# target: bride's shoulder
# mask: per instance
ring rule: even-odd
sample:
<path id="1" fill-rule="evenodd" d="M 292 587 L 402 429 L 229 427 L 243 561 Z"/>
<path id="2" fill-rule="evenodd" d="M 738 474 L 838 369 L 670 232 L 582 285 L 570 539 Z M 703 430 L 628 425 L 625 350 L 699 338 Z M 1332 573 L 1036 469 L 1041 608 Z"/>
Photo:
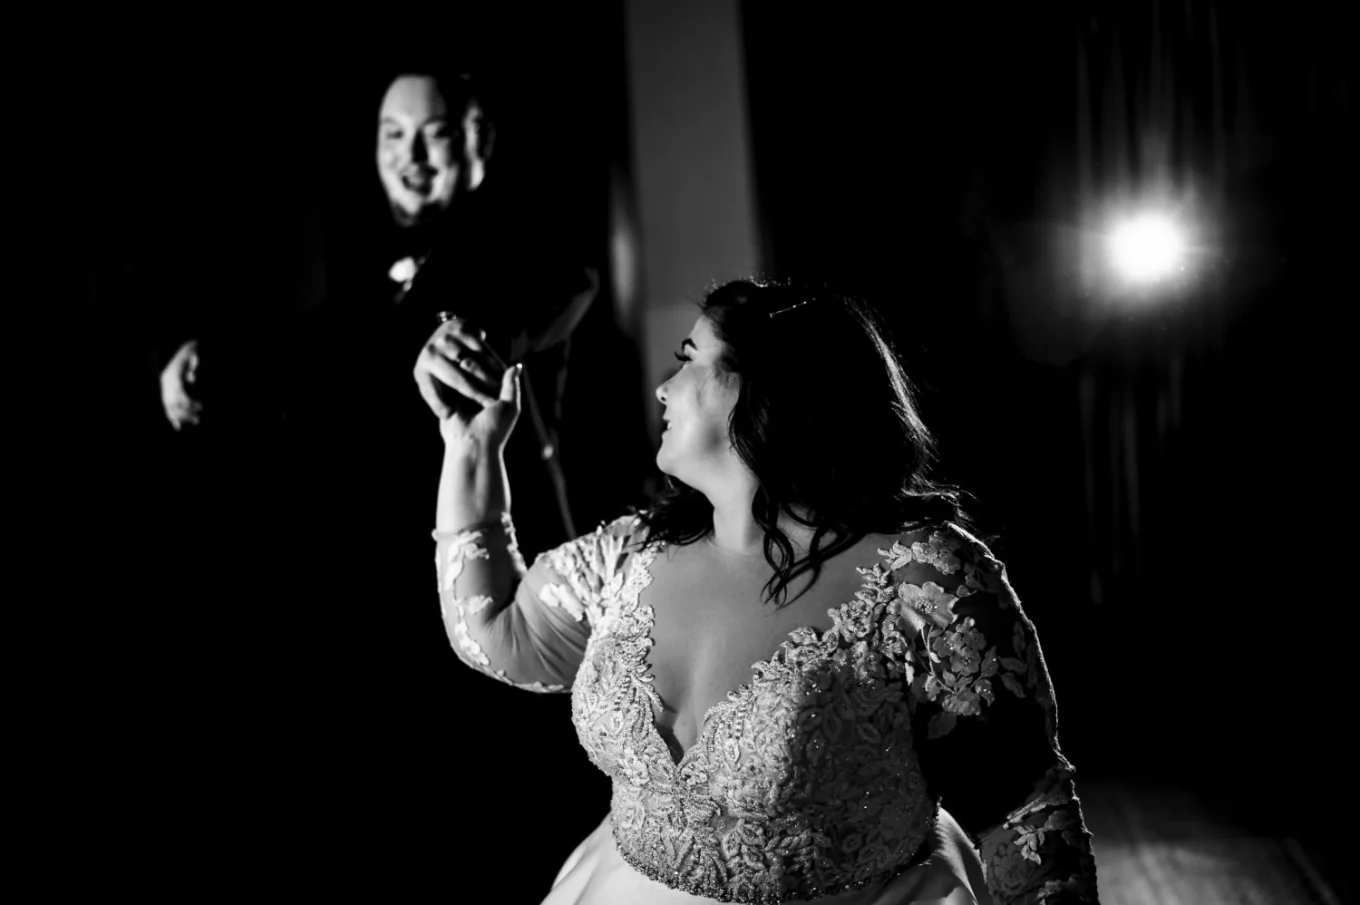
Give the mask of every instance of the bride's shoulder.
<path id="1" fill-rule="evenodd" d="M 643 512 L 631 512 L 609 520 L 600 522 L 595 529 L 580 535 L 568 544 L 580 546 L 596 546 L 616 544 L 620 542 L 633 546 L 645 545 L 650 534 Z"/>
<path id="2" fill-rule="evenodd" d="M 593 530 L 542 554 L 535 562 L 531 574 L 538 573 L 543 584 L 569 587 L 581 602 L 595 608 L 593 612 L 628 586 L 631 575 L 634 582 L 643 570 L 633 567 L 637 554 L 647 548 L 645 527 L 637 515 L 625 515 L 608 522 L 603 522 Z"/>
<path id="3" fill-rule="evenodd" d="M 944 556 L 948 554 L 969 558 L 995 559 L 986 542 L 966 528 L 953 522 L 944 521 L 921 525 L 904 527 L 893 533 L 871 535 L 883 551 L 897 549 L 899 556 L 906 550 L 912 551 L 915 556 Z"/>
<path id="4" fill-rule="evenodd" d="M 649 547 L 649 532 L 641 514 L 631 513 L 601 523 L 592 531 L 585 533 L 549 552 L 546 557 L 560 569 L 589 568 L 612 573 L 633 555 Z"/>
<path id="5" fill-rule="evenodd" d="M 881 568 L 894 574 L 897 578 L 919 584 L 932 581 L 963 594 L 986 590 L 996 590 L 1004 573 L 1004 566 L 981 539 L 965 528 L 952 522 L 941 522 L 934 524 L 904 528 L 896 533 L 873 536 Z"/>

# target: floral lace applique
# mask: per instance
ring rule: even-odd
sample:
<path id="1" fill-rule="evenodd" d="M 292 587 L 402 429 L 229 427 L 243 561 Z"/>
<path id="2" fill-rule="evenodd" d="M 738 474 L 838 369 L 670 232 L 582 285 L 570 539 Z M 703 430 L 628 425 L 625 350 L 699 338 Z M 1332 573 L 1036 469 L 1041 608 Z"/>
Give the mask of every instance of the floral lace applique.
<path id="1" fill-rule="evenodd" d="M 974 777 L 939 774 L 940 790 L 927 783 L 918 754 L 923 746 L 959 742 L 950 732 L 967 719 L 998 752 L 995 770 L 1033 784 L 1033 793 L 1008 811 L 1000 801 L 987 830 L 965 825 L 977 843 L 993 898 L 1004 905 L 1095 903 L 1094 865 L 1068 765 L 1056 747 L 1056 711 L 1038 643 L 1005 578 L 1004 569 L 984 546 L 952 526 L 880 551 L 882 562 L 858 570 L 863 582 L 851 600 L 828 611 L 829 628 L 803 627 L 791 632 L 770 658 L 752 665 L 752 678 L 707 711 L 693 747 L 682 752 L 655 724 L 663 706 L 648 665 L 656 614 L 644 599 L 660 544 L 639 542 L 641 522 L 623 519 L 539 558 L 533 592 L 522 603 L 565 614 L 585 647 L 571 687 L 573 720 L 585 752 L 613 781 L 611 824 L 620 855 L 634 869 L 667 886 L 720 902 L 773 903 L 818 898 L 886 882 L 914 863 L 937 818 L 939 795 L 966 797 Z M 460 658 L 491 676 L 514 685 L 467 633 L 466 617 L 487 605 L 484 598 L 456 596 L 457 580 L 466 567 L 500 542 L 490 530 L 443 540 L 440 585 L 449 598 L 451 634 Z M 1047 724 L 1048 734 L 1006 728 L 1033 724 Z"/>
<path id="2" fill-rule="evenodd" d="M 994 682 L 999 681 L 1016 706 L 1037 705 L 1035 717 L 1046 721 L 1050 766 L 1027 801 L 1009 813 L 1001 824 L 977 835 L 989 889 L 997 901 L 1009 905 L 1053 903 L 1092 903 L 1097 902 L 1094 860 L 1074 789 L 1072 769 L 1056 747 L 1056 714 L 1051 687 L 1033 627 L 1015 602 L 1001 565 L 983 545 L 961 532 L 957 539 L 936 532 L 925 543 L 897 544 L 884 553 L 894 570 L 915 562 L 931 565 L 945 577 L 963 571 L 963 580 L 952 594 L 931 580 L 918 585 L 905 582 L 898 587 L 898 612 L 916 636 L 919 669 L 910 680 L 914 704 L 939 707 L 928 723 L 927 741 L 947 736 L 962 718 L 979 716 L 998 703 Z M 959 601 L 981 591 L 991 595 L 987 611 L 994 635 L 988 635 L 973 615 L 959 616 L 954 609 L 970 610 Z"/>
<path id="3" fill-rule="evenodd" d="M 673 888 L 720 901 L 773 903 L 828 895 L 885 881 L 907 867 L 932 828 L 937 810 L 914 757 L 907 686 L 908 640 L 890 614 L 897 598 L 890 573 L 881 566 L 860 570 L 865 582 L 852 601 L 829 611 L 831 626 L 822 633 L 809 626 L 794 630 L 771 658 L 753 665 L 753 678 L 708 710 L 695 744 L 680 756 L 664 742 L 654 720 L 661 707 L 647 663 L 655 614 L 639 597 L 648 584 L 655 547 L 636 555 L 617 595 L 607 600 L 573 688 L 573 717 L 586 752 L 614 781 L 612 827 L 621 856 L 635 869 Z"/>
<path id="4" fill-rule="evenodd" d="M 597 531 L 582 539 L 556 548 L 544 555 L 552 571 L 561 581 L 547 584 L 540 592 L 540 598 L 547 606 L 560 608 L 578 622 L 585 621 L 593 627 L 603 614 L 604 602 L 620 593 L 625 577 L 623 568 L 628 554 L 626 538 L 608 530 L 603 524 Z M 628 526 L 636 527 L 635 518 Z"/>
<path id="5" fill-rule="evenodd" d="M 1009 905 L 1055 903 L 1095 903 L 1097 899 L 1096 872 L 1088 835 L 1082 820 L 1079 801 L 1073 792 L 1072 769 L 1064 760 L 1048 770 L 1027 802 L 1007 816 L 1004 824 L 981 836 L 979 851 L 988 885 L 995 898 Z"/>
<path id="6" fill-rule="evenodd" d="M 490 659 L 479 643 L 468 633 L 467 616 L 477 614 L 495 601 L 491 597 L 482 595 L 460 597 L 457 591 L 457 583 L 469 561 L 490 559 L 490 551 L 484 544 L 489 535 L 503 532 L 507 553 L 521 565 L 513 524 L 507 514 L 502 516 L 500 523 L 480 530 L 472 529 L 446 534 L 435 532 L 434 536 L 437 542 L 436 558 L 441 594 L 441 608 L 445 622 L 449 627 L 454 651 L 463 662 L 486 675 L 515 687 L 540 693 L 555 693 L 565 691 L 565 686 L 540 682 L 522 683 L 514 681 L 502 670 L 494 669 Z"/>
<path id="7" fill-rule="evenodd" d="M 933 567 L 946 576 L 955 575 L 962 567 L 965 578 L 953 594 L 959 598 L 985 591 L 995 591 L 997 587 L 996 575 L 1000 572 L 1000 564 L 974 539 L 952 526 L 949 531 L 933 531 L 925 541 L 917 541 L 907 545 L 895 541 L 890 549 L 877 552 L 887 560 L 890 571 L 899 571 L 912 561 Z M 1008 605 L 1003 598 L 1002 606 Z"/>

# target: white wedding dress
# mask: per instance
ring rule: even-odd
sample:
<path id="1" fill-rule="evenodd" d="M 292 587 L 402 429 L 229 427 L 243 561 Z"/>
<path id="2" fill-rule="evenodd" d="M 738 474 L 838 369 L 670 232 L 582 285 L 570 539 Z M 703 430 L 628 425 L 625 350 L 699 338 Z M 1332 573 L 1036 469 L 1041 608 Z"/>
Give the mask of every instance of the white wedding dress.
<path id="1" fill-rule="evenodd" d="M 648 663 L 656 621 L 648 590 L 661 544 L 649 540 L 639 517 L 625 517 L 541 556 L 525 571 L 508 516 L 499 523 L 436 536 L 441 601 L 455 651 L 469 665 L 501 681 L 538 692 L 571 692 L 574 726 L 589 757 L 614 783 L 610 815 L 569 857 L 543 905 L 661 905 L 714 902 L 771 903 L 802 901 L 841 905 L 1096 903 L 1095 869 L 1069 765 L 1056 744 L 1056 707 L 1037 639 L 999 563 L 979 541 L 952 524 L 887 538 L 872 562 L 828 562 L 827 570 L 857 568 L 860 590 L 828 611 L 821 625 L 799 626 L 750 672 L 750 680 L 706 711 L 694 743 L 684 751 L 656 722 L 665 707 Z"/>

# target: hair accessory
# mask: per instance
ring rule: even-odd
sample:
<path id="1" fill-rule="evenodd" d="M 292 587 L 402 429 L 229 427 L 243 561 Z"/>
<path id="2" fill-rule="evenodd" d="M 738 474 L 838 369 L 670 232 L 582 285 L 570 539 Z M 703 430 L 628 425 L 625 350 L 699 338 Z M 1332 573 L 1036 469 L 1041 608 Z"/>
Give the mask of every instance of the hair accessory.
<path id="1" fill-rule="evenodd" d="M 436 316 L 440 324 L 442 324 L 457 318 L 457 315 L 451 311 L 439 311 Z"/>
<path id="2" fill-rule="evenodd" d="M 793 305 L 770 313 L 768 316 L 772 319 L 778 315 L 800 308 L 808 304 L 812 300 L 805 300 Z"/>

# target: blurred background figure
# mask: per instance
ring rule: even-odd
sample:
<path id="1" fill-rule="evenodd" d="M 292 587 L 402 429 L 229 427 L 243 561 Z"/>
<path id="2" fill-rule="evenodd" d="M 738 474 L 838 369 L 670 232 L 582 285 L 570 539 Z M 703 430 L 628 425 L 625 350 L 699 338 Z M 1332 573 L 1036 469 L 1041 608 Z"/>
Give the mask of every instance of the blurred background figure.
<path id="1" fill-rule="evenodd" d="M 298 338 L 286 354 L 292 367 L 290 421 L 297 432 L 326 445 L 336 418 L 363 419 L 398 457 L 414 455 L 429 435 L 408 421 L 396 389 L 409 389 L 413 359 L 438 318 L 455 316 L 486 332 L 489 342 L 508 360 L 525 363 L 530 377 L 530 429 L 522 445 L 508 454 L 523 462 L 528 473 L 517 494 L 539 514 L 525 544 L 529 550 L 544 549 L 576 534 L 561 463 L 559 429 L 571 334 L 595 299 L 600 271 L 573 258 L 576 250 L 562 243 L 544 241 L 524 213 L 508 210 L 497 190 L 492 154 L 497 135 L 490 98 L 467 74 L 412 70 L 398 75 L 385 87 L 376 118 L 377 173 L 389 210 L 368 233 L 363 251 L 337 264 L 330 298 L 306 317 Z M 304 467 L 309 474 L 326 468 L 333 454 L 321 448 Z M 332 356 L 338 348 L 357 351 L 339 368 Z M 396 496 L 384 486 L 383 498 Z"/>
<path id="2" fill-rule="evenodd" d="M 604 779 L 576 749 L 565 700 L 497 702 L 498 684 L 466 675 L 448 649 L 434 595 L 430 533 L 415 528 L 428 508 L 429 454 L 436 468 L 442 446 L 414 392 L 411 368 L 442 311 L 477 324 L 501 353 L 523 363 L 535 406 L 520 448 L 507 451 L 519 464 L 518 505 L 535 512 L 525 551 L 557 544 L 637 498 L 642 470 L 588 471 L 590 441 L 646 447 L 640 389 L 633 409 L 592 410 L 592 386 L 637 379 L 636 351 L 599 276 L 608 251 L 607 206 L 568 203 L 608 187 L 607 135 L 598 126 L 617 99 L 594 92 L 598 112 L 580 117 L 570 146 L 554 148 L 540 136 L 572 134 L 512 78 L 504 104 L 450 64 L 467 57 L 451 45 L 352 67 L 263 61 L 247 76 L 212 55 L 122 72 L 101 91 L 101 124 L 112 134 L 131 135 L 126 99 L 160 92 L 160 145 L 115 144 L 116 179 L 89 230 L 90 313 L 108 325 L 120 390 L 101 398 L 120 468 L 112 509 L 139 526 L 100 548 L 141 596 L 117 621 L 144 654 L 118 668 L 137 704 L 121 708 L 120 731 L 171 754 L 124 768 L 158 778 L 146 803 L 184 820 L 269 807 L 281 820 L 260 837 L 281 845 L 282 826 L 304 824 L 341 861 L 354 852 L 429 859 L 455 850 L 474 860 L 497 857 L 497 840 L 526 825 L 518 806 L 477 807 L 478 780 L 466 758 L 491 746 L 511 773 L 542 768 L 544 749 L 568 753 L 553 765 L 590 810 L 565 793 L 529 822 L 544 856 L 526 859 L 510 883 L 545 889 L 565 853 L 598 818 Z M 214 189 L 177 194 L 172 176 L 191 164 Z M 225 773 L 210 791 L 163 795 L 207 771 Z M 582 334 L 587 369 L 566 368 L 573 334 Z M 450 821 L 430 828 L 426 812 Z"/>
<path id="3" fill-rule="evenodd" d="M 506 689 L 455 669 L 436 609 L 421 605 L 429 589 L 429 505 L 420 490 L 442 455 L 442 444 L 414 392 L 413 367 L 423 344 L 442 318 L 455 317 L 481 331 L 502 357 L 525 365 L 526 433 L 505 455 L 525 472 L 511 492 L 527 512 L 524 551 L 530 557 L 576 535 L 560 451 L 570 338 L 595 298 L 600 278 L 576 244 L 540 233 L 545 219 L 511 205 L 498 188 L 496 108 L 492 94 L 466 74 L 416 66 L 400 68 L 371 106 L 377 180 L 386 203 L 364 227 L 362 246 L 334 263 L 327 300 L 305 314 L 280 355 L 288 377 L 286 497 L 294 503 L 289 558 L 300 566 L 294 597 L 309 615 L 291 625 L 300 650 L 316 651 L 291 658 L 316 672 L 294 677 L 315 705 L 306 721 L 305 747 L 326 739 L 340 749 L 364 750 L 363 767 L 377 783 L 366 808 L 347 798 L 341 807 L 357 821 L 396 822 L 413 799 L 440 806 L 460 823 L 458 848 L 470 857 L 495 857 L 493 841 L 521 828 L 523 816 L 510 809 L 474 810 L 444 798 L 456 795 L 446 777 L 472 778 L 489 744 L 506 771 L 533 771 L 544 749 L 561 749 L 572 741 L 566 700 L 506 700 Z M 570 813 L 546 821 L 534 831 L 548 847 L 566 844 L 577 822 Z M 596 779 L 582 758 L 561 767 L 571 789 L 587 789 Z"/>

